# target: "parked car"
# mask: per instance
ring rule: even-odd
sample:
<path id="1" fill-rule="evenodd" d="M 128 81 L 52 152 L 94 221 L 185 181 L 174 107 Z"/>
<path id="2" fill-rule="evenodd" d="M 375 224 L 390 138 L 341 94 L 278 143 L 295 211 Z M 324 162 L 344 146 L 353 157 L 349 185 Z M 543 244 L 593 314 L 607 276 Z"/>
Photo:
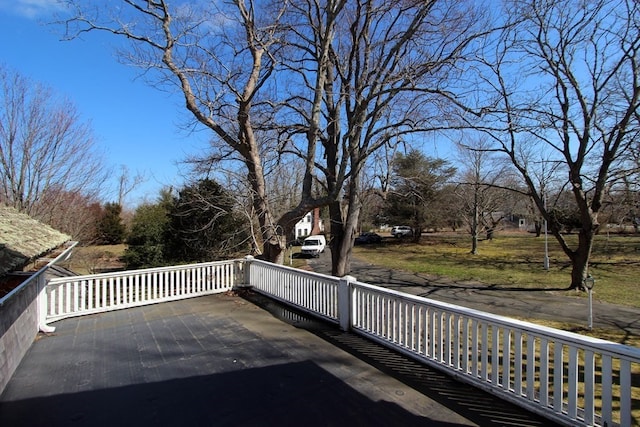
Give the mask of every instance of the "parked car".
<path id="1" fill-rule="evenodd" d="M 288 247 L 295 246 L 302 246 L 304 242 L 304 237 L 298 237 L 293 240 L 289 241 L 287 244 Z"/>
<path id="2" fill-rule="evenodd" d="M 320 254 L 325 251 L 326 244 L 326 240 L 324 235 L 314 235 L 308 237 L 305 239 L 301 248 L 301 253 L 305 255 L 310 255 L 318 258 Z"/>
<path id="3" fill-rule="evenodd" d="M 394 226 L 391 231 L 391 234 L 393 237 L 400 238 L 413 235 L 413 230 L 411 227 L 407 226 Z"/>
<path id="4" fill-rule="evenodd" d="M 357 245 L 362 244 L 374 244 L 381 243 L 382 239 L 382 237 L 376 233 L 372 232 L 363 232 L 357 237 L 356 238 L 354 243 Z"/>

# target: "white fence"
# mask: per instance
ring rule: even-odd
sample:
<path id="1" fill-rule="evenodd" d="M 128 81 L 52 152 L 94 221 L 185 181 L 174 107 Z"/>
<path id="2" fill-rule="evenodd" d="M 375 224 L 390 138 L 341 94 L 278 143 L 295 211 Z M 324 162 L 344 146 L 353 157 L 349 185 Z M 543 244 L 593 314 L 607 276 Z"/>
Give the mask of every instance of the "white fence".
<path id="1" fill-rule="evenodd" d="M 460 380 L 469 383 L 562 424 L 571 425 L 629 426 L 638 424 L 640 420 L 632 418 L 633 393 L 640 394 L 637 377 L 640 370 L 640 349 L 486 313 L 358 282 L 351 278 L 339 279 L 249 259 L 245 269 L 245 283 L 258 291 L 331 321 L 448 373 Z M 631 376 L 636 375 L 635 386 Z"/>
<path id="2" fill-rule="evenodd" d="M 334 323 L 338 324 L 338 293 L 340 278 L 304 271 L 266 262 L 256 261 L 249 257 L 248 262 L 245 266 L 245 284 L 260 292 L 280 301 L 297 306 L 300 309 Z"/>
<path id="3" fill-rule="evenodd" d="M 224 292 L 241 285 L 250 286 L 257 291 L 388 346 L 487 391 L 565 425 L 631 426 L 639 424 L 637 403 L 640 392 L 640 349 L 536 325 L 365 284 L 348 277 L 342 279 L 272 264 L 248 258 L 240 260 L 51 279 L 38 294 L 40 324 L 70 317 Z"/>
<path id="4" fill-rule="evenodd" d="M 224 292 L 232 289 L 236 284 L 237 273 L 241 265 L 239 261 L 218 262 L 126 271 L 93 275 L 58 278 L 50 280 L 46 287 L 46 303 L 46 321 L 48 322 L 70 317 L 121 309 Z"/>

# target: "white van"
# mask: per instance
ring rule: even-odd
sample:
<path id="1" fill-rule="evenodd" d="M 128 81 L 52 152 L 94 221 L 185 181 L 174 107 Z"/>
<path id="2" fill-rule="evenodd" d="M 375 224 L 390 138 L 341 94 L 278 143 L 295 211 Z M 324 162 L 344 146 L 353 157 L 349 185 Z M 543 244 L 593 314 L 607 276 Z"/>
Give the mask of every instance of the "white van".
<path id="1" fill-rule="evenodd" d="M 310 255 L 315 257 L 319 257 L 320 253 L 324 252 L 326 245 L 326 240 L 324 235 L 314 235 L 306 238 L 305 239 L 301 248 L 301 253 L 306 255 Z"/>

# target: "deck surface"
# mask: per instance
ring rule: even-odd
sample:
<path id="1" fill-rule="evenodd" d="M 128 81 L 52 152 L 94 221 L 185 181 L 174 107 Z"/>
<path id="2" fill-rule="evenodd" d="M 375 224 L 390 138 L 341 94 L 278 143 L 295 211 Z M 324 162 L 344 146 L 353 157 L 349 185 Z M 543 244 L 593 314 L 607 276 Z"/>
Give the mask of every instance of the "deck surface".
<path id="1" fill-rule="evenodd" d="M 223 294 L 69 319 L 54 323 L 57 332 L 48 336 L 39 336 L 17 370 L 0 400 L 0 426 L 50 427 L 65 426 L 452 426 L 547 426 L 551 423 L 430 369 L 381 346 L 299 314 L 254 294 L 237 295 Z"/>

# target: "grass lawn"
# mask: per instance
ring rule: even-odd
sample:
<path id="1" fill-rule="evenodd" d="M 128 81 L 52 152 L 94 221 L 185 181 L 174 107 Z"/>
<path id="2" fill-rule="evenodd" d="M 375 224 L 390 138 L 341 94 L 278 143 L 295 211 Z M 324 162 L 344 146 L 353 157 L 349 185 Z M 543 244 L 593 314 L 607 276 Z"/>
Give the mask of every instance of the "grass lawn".
<path id="1" fill-rule="evenodd" d="M 419 244 L 391 239 L 380 245 L 355 247 L 354 253 L 363 257 L 369 262 L 389 268 L 399 269 L 463 281 L 477 281 L 482 283 L 524 288 L 565 289 L 569 287 L 571 266 L 556 240 L 550 236 L 548 242 L 550 265 L 549 271 L 544 270 L 544 237 L 537 238 L 531 233 L 508 232 L 496 234 L 491 241 L 486 240 L 479 242 L 479 250 L 477 255 L 470 254 L 471 242 L 470 237 L 463 233 L 444 233 L 424 234 Z M 640 235 L 603 234 L 596 237 L 589 270 L 596 280 L 593 295 L 594 299 L 615 304 L 640 307 L 640 293 L 637 288 L 640 281 Z M 619 331 L 595 329 L 591 331 L 584 330 L 579 333 L 633 346 L 640 347 L 640 337 L 625 335 Z M 574 326 L 556 322 L 535 320 L 534 322 L 559 329 L 574 330 Z M 577 242 L 577 236 L 568 236 L 568 241 Z M 586 297 L 587 293 L 578 293 Z"/>
<path id="2" fill-rule="evenodd" d="M 571 266 L 569 260 L 553 237 L 549 235 L 548 242 L 550 265 L 548 272 L 543 268 L 545 239 L 529 233 L 496 233 L 493 240 L 480 240 L 477 255 L 470 254 L 471 243 L 470 236 L 463 233 L 446 233 L 424 234 L 418 245 L 407 241 L 387 240 L 387 244 L 372 246 L 357 246 L 354 253 L 362 255 L 372 262 L 382 266 L 461 280 L 477 281 L 490 284 L 514 286 L 524 288 L 545 288 L 565 289 L 569 286 Z M 640 276 L 640 235 L 609 235 L 603 234 L 596 237 L 590 265 L 590 272 L 596 280 L 593 297 L 605 302 L 640 307 L 640 293 L 638 287 Z M 577 236 L 567 236 L 570 242 L 577 242 Z"/>
<path id="3" fill-rule="evenodd" d="M 98 273 L 115 269 L 120 269 L 124 266 L 120 259 L 126 247 L 125 243 L 117 245 L 81 246 L 75 248 L 72 256 L 65 266 L 78 274 L 91 274 Z"/>

